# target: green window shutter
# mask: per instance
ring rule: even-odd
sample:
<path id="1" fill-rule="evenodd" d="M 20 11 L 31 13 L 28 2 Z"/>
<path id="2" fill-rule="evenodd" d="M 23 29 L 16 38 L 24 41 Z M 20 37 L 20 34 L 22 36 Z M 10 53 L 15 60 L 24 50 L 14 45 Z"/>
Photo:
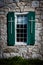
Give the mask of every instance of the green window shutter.
<path id="1" fill-rule="evenodd" d="M 9 12 L 7 15 L 7 40 L 8 46 L 13 46 L 15 43 L 15 26 L 14 22 L 15 18 L 14 16 L 14 12 Z"/>
<path id="2" fill-rule="evenodd" d="M 28 14 L 28 31 L 27 29 L 28 33 L 28 37 L 27 44 L 30 45 L 34 45 L 35 41 L 35 12 L 30 11 Z"/>

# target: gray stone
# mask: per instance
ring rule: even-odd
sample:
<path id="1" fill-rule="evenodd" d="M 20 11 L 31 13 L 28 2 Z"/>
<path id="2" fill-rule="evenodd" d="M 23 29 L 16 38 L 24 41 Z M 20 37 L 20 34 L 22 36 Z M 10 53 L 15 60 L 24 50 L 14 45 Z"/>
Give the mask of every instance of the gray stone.
<path id="1" fill-rule="evenodd" d="M 35 23 L 36 21 L 38 24 L 39 19 L 35 19 Z"/>
<path id="2" fill-rule="evenodd" d="M 39 1 L 32 1 L 32 7 L 39 7 Z"/>
<path id="3" fill-rule="evenodd" d="M 23 48 L 23 47 L 19 49 L 19 53 L 22 58 L 22 56 L 25 57 L 25 55 L 27 52 L 27 48 Z"/>
<path id="4" fill-rule="evenodd" d="M 37 48 L 36 50 L 35 47 L 32 51 L 32 53 L 35 52 L 35 53 L 39 53 L 39 49 Z"/>
<path id="5" fill-rule="evenodd" d="M 7 37 L 3 35 L 2 34 L 1 38 L 5 44 L 6 40 L 7 42 Z"/>
<path id="6" fill-rule="evenodd" d="M 35 52 L 32 56 L 33 60 L 34 58 L 38 59 L 37 58 L 41 59 L 43 57 L 39 54 L 35 54 Z"/>
<path id="7" fill-rule="evenodd" d="M 15 53 L 14 52 L 10 53 L 11 58 L 12 57 L 16 56 L 20 56 L 19 53 Z"/>
<path id="8" fill-rule="evenodd" d="M 19 51 L 19 49 L 15 48 L 5 48 L 4 51 L 4 53 L 9 53 L 7 52 L 12 53 L 15 52 L 13 53 L 18 53 Z"/>
<path id="9" fill-rule="evenodd" d="M 20 52 L 27 52 L 27 48 L 20 48 Z"/>
<path id="10" fill-rule="evenodd" d="M 32 48 L 29 48 L 29 53 L 32 52 Z"/>
<path id="11" fill-rule="evenodd" d="M 37 19 L 38 18 L 39 20 L 40 16 L 41 15 L 36 15 L 35 18 Z"/>
<path id="12" fill-rule="evenodd" d="M 35 23 L 36 25 L 35 24 L 36 28 L 41 28 L 42 27 L 42 23 Z"/>
<path id="13" fill-rule="evenodd" d="M 9 58 L 10 57 L 10 53 L 3 53 L 3 58 Z"/>
<path id="14" fill-rule="evenodd" d="M 2 56 L 3 52 L 1 48 L 0 51 L 0 58 L 3 58 L 3 54 Z"/>

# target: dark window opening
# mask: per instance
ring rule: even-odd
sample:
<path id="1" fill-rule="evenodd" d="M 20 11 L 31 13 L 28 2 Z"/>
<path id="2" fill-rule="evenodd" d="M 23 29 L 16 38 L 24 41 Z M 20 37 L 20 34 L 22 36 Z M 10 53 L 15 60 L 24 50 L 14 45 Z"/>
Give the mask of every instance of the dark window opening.
<path id="1" fill-rule="evenodd" d="M 28 20 L 26 15 L 18 15 L 17 18 L 17 26 L 16 30 L 17 34 L 17 42 L 27 42 L 27 20 Z"/>

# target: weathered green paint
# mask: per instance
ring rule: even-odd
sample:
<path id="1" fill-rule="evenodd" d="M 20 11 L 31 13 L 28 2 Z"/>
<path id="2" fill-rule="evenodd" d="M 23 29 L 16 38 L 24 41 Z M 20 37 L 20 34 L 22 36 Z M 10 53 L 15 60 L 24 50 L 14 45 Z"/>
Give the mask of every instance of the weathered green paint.
<path id="1" fill-rule="evenodd" d="M 7 15 L 7 41 L 9 46 L 13 46 L 15 43 L 15 21 L 14 12 L 9 12 Z M 35 41 L 35 12 L 30 11 L 27 15 L 28 17 L 28 18 L 27 31 L 27 45 L 34 45 Z M 11 17 L 13 21 L 12 24 L 12 34 L 11 31 L 11 21 L 10 23 L 11 19 Z M 31 24 L 31 22 L 30 20 L 31 20 L 32 17 L 34 21 L 33 20 Z M 32 33 L 31 31 L 32 29 Z M 32 28 L 31 26 L 32 25 Z"/>
<path id="2" fill-rule="evenodd" d="M 9 12 L 7 15 L 7 42 L 9 46 L 13 46 L 15 43 L 15 26 L 14 22 L 15 18 L 14 16 L 14 12 Z M 11 17 L 13 21 L 11 25 L 11 23 L 10 20 L 11 22 Z M 12 28 L 11 30 L 11 26 L 12 24 Z M 12 29 L 12 33 L 11 31 Z"/>
<path id="3" fill-rule="evenodd" d="M 35 12 L 30 11 L 28 14 L 28 30 L 27 28 L 28 33 L 28 37 L 27 40 L 28 38 L 27 43 L 29 45 L 34 45 L 35 41 Z M 32 17 L 34 21 L 33 20 L 31 24 L 31 22 L 30 20 L 31 20 Z M 32 28 L 32 32 L 31 31 Z M 32 24 L 32 27 L 31 26 Z"/>

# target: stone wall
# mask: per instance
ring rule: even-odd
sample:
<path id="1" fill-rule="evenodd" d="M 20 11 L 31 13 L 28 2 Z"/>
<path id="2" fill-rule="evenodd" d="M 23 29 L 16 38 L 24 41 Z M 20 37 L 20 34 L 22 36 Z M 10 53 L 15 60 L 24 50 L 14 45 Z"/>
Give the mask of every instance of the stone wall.
<path id="1" fill-rule="evenodd" d="M 0 31 L 1 31 L 0 34 L 0 52 L 1 50 L 0 54 L 0 58 L 4 57 L 3 58 L 13 57 L 17 55 L 17 56 L 21 56 L 25 58 L 36 58 L 43 59 L 43 1 L 39 1 L 39 6 L 37 7 L 32 7 L 32 1 L 29 1 L 26 6 L 26 2 L 19 2 L 17 7 L 15 3 L 11 3 L 7 5 L 9 6 L 5 6 L 2 8 L 0 8 L 0 13 L 1 11 L 0 16 L 0 26 L 1 24 Z M 31 46 L 29 45 L 27 46 L 28 45 L 24 46 L 9 46 L 11 47 L 7 46 L 7 13 L 10 11 L 16 12 L 14 11 L 19 12 L 20 12 L 20 8 L 21 8 L 21 12 L 26 11 L 35 11 L 36 15 L 35 16 L 35 43 L 32 47 L 32 44 Z M 21 7 L 18 7 L 19 6 Z"/>

